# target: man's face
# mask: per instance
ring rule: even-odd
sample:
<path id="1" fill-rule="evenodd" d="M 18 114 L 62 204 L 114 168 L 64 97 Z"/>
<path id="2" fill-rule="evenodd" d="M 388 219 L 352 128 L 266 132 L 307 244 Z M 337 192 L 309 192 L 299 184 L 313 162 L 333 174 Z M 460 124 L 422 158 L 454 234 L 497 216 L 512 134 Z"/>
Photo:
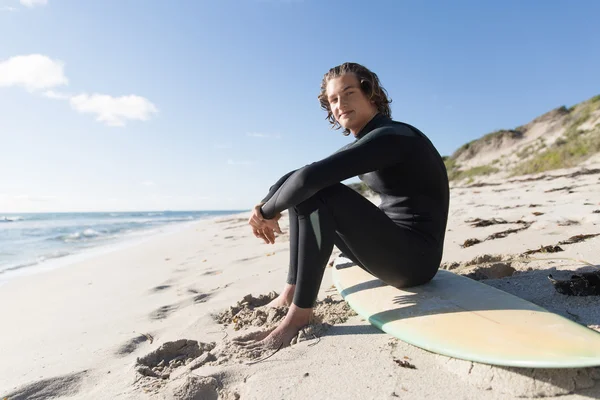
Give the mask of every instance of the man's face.
<path id="1" fill-rule="evenodd" d="M 327 84 L 326 91 L 329 103 L 333 116 L 340 125 L 356 135 L 370 120 L 376 114 L 377 110 L 374 103 L 370 101 L 362 91 L 357 77 L 354 74 L 350 73 L 339 77 L 331 79 Z"/>

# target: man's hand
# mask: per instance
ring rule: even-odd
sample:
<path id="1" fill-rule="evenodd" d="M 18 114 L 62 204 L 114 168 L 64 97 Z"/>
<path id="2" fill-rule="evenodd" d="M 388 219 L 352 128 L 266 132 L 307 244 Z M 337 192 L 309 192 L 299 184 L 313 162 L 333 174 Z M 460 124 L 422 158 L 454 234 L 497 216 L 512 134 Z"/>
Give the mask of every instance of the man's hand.
<path id="1" fill-rule="evenodd" d="M 264 242 L 268 244 L 275 244 L 275 236 L 274 232 L 281 234 L 283 233 L 280 228 L 278 221 L 281 217 L 281 214 L 279 213 L 272 219 L 264 219 L 260 210 L 261 206 L 265 203 L 260 203 L 254 207 L 252 214 L 248 222 L 251 226 L 254 234 L 257 238 L 263 239 Z"/>

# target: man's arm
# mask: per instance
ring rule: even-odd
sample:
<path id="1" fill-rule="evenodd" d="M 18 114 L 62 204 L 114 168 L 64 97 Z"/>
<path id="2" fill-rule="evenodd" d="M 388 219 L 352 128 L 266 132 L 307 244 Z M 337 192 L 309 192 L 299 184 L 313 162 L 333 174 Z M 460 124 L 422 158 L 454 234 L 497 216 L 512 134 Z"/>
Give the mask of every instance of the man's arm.
<path id="1" fill-rule="evenodd" d="M 410 156 L 410 150 L 414 145 L 414 140 L 419 140 L 413 132 L 401 130 L 401 133 L 387 127 L 373 132 L 369 138 L 342 151 L 336 153 L 322 160 L 311 164 L 299 169 L 289 176 L 261 208 L 261 212 L 265 218 L 270 219 L 283 210 L 296 205 L 307 199 L 320 190 L 349 178 L 384 168 L 401 162 Z"/>
<path id="2" fill-rule="evenodd" d="M 269 188 L 269 191 L 267 195 L 262 199 L 260 203 L 265 203 L 269 200 L 270 200 L 273 195 L 294 172 L 298 171 L 299 170 L 294 170 L 290 172 L 281 177 L 276 183 Z M 346 145 L 339 149 L 334 153 L 332 154 L 335 154 L 344 150 L 352 146 L 353 143 L 349 143 L 351 144 Z"/>
<path id="3" fill-rule="evenodd" d="M 269 191 L 267 195 L 261 200 L 261 203 L 266 203 L 281 186 L 288 178 L 290 176 L 295 172 L 298 170 L 294 170 L 290 172 L 281 177 L 274 185 L 269 188 Z"/>

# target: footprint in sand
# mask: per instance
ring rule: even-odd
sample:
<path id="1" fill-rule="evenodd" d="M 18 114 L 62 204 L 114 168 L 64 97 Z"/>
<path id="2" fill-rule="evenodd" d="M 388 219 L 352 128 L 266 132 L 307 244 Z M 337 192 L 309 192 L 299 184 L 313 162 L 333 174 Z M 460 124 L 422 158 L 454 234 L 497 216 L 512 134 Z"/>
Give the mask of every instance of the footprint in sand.
<path id="1" fill-rule="evenodd" d="M 209 298 L 213 295 L 205 293 L 201 293 L 196 295 L 193 297 L 194 304 L 203 303 L 209 300 Z"/>
<path id="2" fill-rule="evenodd" d="M 151 289 L 152 292 L 158 292 L 162 291 L 171 287 L 171 285 L 160 285 Z"/>
<path id="3" fill-rule="evenodd" d="M 166 318 L 179 307 L 175 306 L 177 305 L 166 305 L 157 309 L 151 313 L 150 314 L 150 318 L 156 320 L 161 320 Z"/>
<path id="4" fill-rule="evenodd" d="M 263 256 L 256 256 L 252 257 L 249 257 L 240 259 L 235 262 L 245 262 L 261 258 Z"/>
<path id="5" fill-rule="evenodd" d="M 204 276 L 209 276 L 221 274 L 224 271 L 220 270 L 209 270 L 202 274 Z"/>
<path id="6" fill-rule="evenodd" d="M 43 399 L 56 398 L 66 396 L 70 397 L 78 393 L 80 389 L 81 381 L 89 372 L 85 370 L 80 372 L 46 379 L 38 381 L 22 386 L 11 393 L 0 396 L 0 398 L 14 400 L 37 399 Z"/>

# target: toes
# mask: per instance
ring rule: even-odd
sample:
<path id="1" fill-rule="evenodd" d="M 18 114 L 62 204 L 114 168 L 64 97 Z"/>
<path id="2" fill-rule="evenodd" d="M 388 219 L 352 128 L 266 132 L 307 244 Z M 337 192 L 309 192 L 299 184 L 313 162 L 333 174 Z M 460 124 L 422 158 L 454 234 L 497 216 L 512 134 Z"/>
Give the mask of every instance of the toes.
<path id="1" fill-rule="evenodd" d="M 255 343 L 250 343 L 246 346 L 243 347 L 248 350 L 253 350 L 260 349 L 264 347 L 264 344 L 261 342 L 253 342 Z"/>
<path id="2" fill-rule="evenodd" d="M 261 331 L 251 332 L 251 333 L 233 338 L 232 341 L 242 342 L 255 341 L 260 341 L 268 337 L 275 328 L 265 330 Z"/>
<path id="3" fill-rule="evenodd" d="M 257 344 L 258 343 L 260 342 L 256 341 L 248 341 L 246 342 L 237 342 L 236 345 L 240 347 L 248 349 Z"/>

